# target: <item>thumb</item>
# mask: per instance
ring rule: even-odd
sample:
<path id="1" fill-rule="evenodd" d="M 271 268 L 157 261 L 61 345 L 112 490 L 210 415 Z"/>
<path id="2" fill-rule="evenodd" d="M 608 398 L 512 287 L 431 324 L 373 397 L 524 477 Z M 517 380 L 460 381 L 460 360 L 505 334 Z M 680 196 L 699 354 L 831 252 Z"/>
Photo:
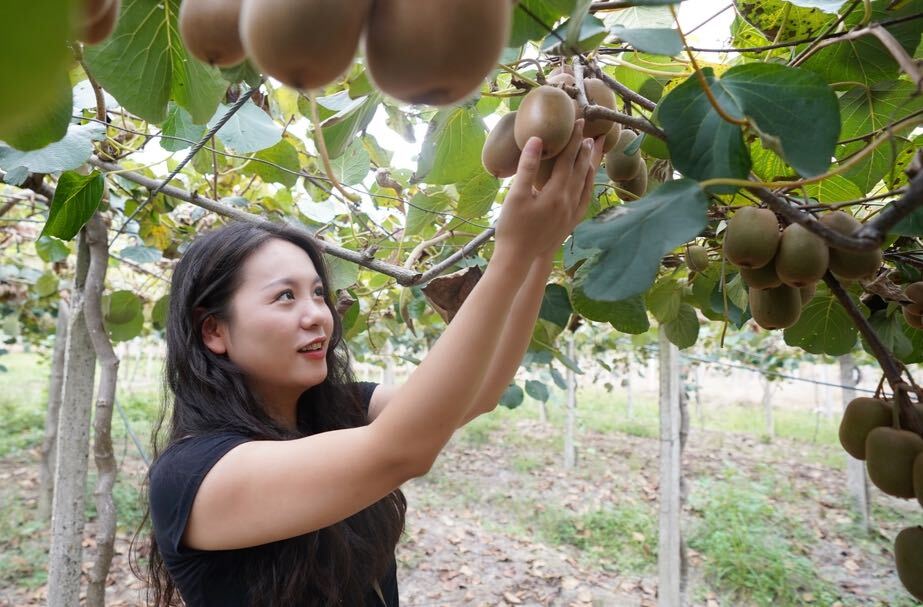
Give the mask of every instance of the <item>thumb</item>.
<path id="1" fill-rule="evenodd" d="M 531 191 L 532 186 L 538 171 L 540 165 L 543 145 L 541 139 L 533 136 L 529 138 L 522 150 L 519 161 L 516 176 L 514 183 L 514 187 Z"/>

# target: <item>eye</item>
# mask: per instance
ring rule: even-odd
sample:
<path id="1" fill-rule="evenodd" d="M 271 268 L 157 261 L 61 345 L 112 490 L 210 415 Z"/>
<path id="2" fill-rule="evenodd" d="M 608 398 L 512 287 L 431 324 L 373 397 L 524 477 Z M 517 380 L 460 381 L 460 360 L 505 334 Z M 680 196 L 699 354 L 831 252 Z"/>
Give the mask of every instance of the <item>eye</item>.
<path id="1" fill-rule="evenodd" d="M 326 291 L 324 287 L 320 286 L 319 286 L 315 289 L 315 293 L 319 296 L 323 297 L 326 295 Z"/>
<path id="2" fill-rule="evenodd" d="M 290 289 L 286 289 L 279 294 L 276 299 L 277 301 L 283 299 L 287 296 L 289 296 L 290 300 L 294 300 L 294 294 L 292 290 Z"/>

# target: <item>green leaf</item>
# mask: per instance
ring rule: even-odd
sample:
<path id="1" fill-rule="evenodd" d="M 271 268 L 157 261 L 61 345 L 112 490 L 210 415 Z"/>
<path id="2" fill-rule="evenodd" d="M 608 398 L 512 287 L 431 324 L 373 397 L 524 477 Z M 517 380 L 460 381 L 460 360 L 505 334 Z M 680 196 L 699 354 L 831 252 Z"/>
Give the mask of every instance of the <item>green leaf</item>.
<path id="1" fill-rule="evenodd" d="M 106 325 L 110 338 L 114 342 L 118 342 L 129 341 L 140 335 L 142 331 L 144 319 L 143 314 L 137 314 L 132 319 L 125 323 L 120 324 L 110 323 Z"/>
<path id="2" fill-rule="evenodd" d="M 608 322 L 618 331 L 629 334 L 640 334 L 646 332 L 650 327 L 642 295 L 635 295 L 620 301 L 599 301 L 591 299 L 578 287 L 574 287 L 571 292 L 571 300 L 575 312 L 589 320 L 597 322 Z M 578 273 L 582 272 L 583 268 Z"/>
<path id="3" fill-rule="evenodd" d="M 301 169 L 297 151 L 291 143 L 284 139 L 273 146 L 257 153 L 241 172 L 248 176 L 257 175 L 266 183 L 278 183 L 290 188 L 295 186 L 298 178 L 297 174 Z"/>
<path id="4" fill-rule="evenodd" d="M 18 132 L 24 122 L 30 122 L 47 113 L 59 101 L 61 79 L 66 77 L 72 54 L 67 42 L 72 36 L 72 17 L 74 5 L 73 0 L 46 0 L 38 3 L 27 0 L 6 0 L 3 5 L 0 27 L 0 94 L 0 140 L 6 140 L 14 133 Z"/>
<path id="5" fill-rule="evenodd" d="M 164 295 L 154 305 L 151 312 L 151 322 L 154 329 L 159 331 L 164 329 L 166 327 L 167 317 L 169 309 L 169 295 Z"/>
<path id="6" fill-rule="evenodd" d="M 524 394 L 522 389 L 514 383 L 508 386 L 500 397 L 499 404 L 504 407 L 510 409 L 514 409 L 521 405 L 524 399 Z"/>
<path id="7" fill-rule="evenodd" d="M 104 316 L 107 323 L 118 325 L 128 323 L 137 317 L 142 316 L 142 303 L 140 299 L 134 292 L 127 290 L 120 290 L 112 293 L 106 300 L 104 307 Z"/>
<path id="8" fill-rule="evenodd" d="M 240 153 L 253 153 L 271 147 L 280 141 L 282 137 L 282 127 L 275 123 L 269 115 L 252 102 L 247 102 L 236 112 L 216 134 L 218 139 L 226 146 Z M 221 104 L 206 126 L 211 129 L 226 115 L 230 108 Z"/>
<path id="9" fill-rule="evenodd" d="M 547 402 L 549 398 L 549 392 L 547 386 L 542 382 L 535 380 L 527 380 L 525 384 L 525 391 L 533 399 L 543 402 Z"/>
<path id="10" fill-rule="evenodd" d="M 899 359 L 903 361 L 912 356 L 914 349 L 913 344 L 904 331 L 905 322 L 898 306 L 894 306 L 890 316 L 886 310 L 876 310 L 869 318 L 869 323 L 885 347 Z M 864 350 L 874 356 L 868 343 L 863 336 L 862 345 Z"/>
<path id="11" fill-rule="evenodd" d="M 459 199 L 456 212 L 457 217 L 450 222 L 446 229 L 451 230 L 468 225 L 465 219 L 477 219 L 485 216 L 493 204 L 500 187 L 500 180 L 481 169 L 480 172 L 475 173 L 467 180 L 456 185 L 459 193 Z"/>
<path id="12" fill-rule="evenodd" d="M 784 339 L 786 344 L 800 348 L 812 354 L 826 354 L 832 356 L 838 356 L 851 352 L 856 345 L 857 329 L 844 309 L 824 285 L 819 285 L 817 295 L 803 308 L 799 322 L 784 331 Z"/>
<path id="13" fill-rule="evenodd" d="M 353 100 L 344 108 L 322 122 L 321 127 L 328 154 L 331 159 L 339 157 L 355 139 L 357 134 L 368 126 L 375 114 L 381 102 L 381 94 L 376 93 Z"/>
<path id="14" fill-rule="evenodd" d="M 105 138 L 105 126 L 98 123 L 90 123 L 82 125 L 71 125 L 63 139 L 38 150 L 25 152 L 15 150 L 0 143 L 0 168 L 10 170 L 21 166 L 34 173 L 53 173 L 75 169 L 83 165 L 93 153 L 92 142 L 101 140 Z"/>
<path id="15" fill-rule="evenodd" d="M 829 166 L 840 130 L 839 108 L 836 97 L 828 85 L 814 73 L 807 70 L 775 64 L 752 63 L 732 67 L 718 80 L 710 68 L 704 68 L 703 73 L 719 104 L 727 114 L 739 120 L 745 116 L 759 129 L 763 146 L 775 151 L 803 176 L 812 176 L 824 173 Z M 663 100 L 659 113 L 660 120 L 668 136 L 668 144 L 674 164 L 684 175 L 701 180 L 716 177 L 747 178 L 751 163 L 740 128 L 723 120 L 709 102 L 696 77 L 692 75 Z"/>
<path id="16" fill-rule="evenodd" d="M 40 236 L 35 243 L 36 252 L 41 259 L 48 263 L 53 263 L 61 261 L 67 258 L 70 253 L 70 249 L 67 243 L 50 236 Z"/>
<path id="17" fill-rule="evenodd" d="M 34 286 L 36 294 L 40 297 L 47 297 L 56 293 L 59 285 L 59 278 L 53 272 L 46 272 L 39 277 Z"/>
<path id="18" fill-rule="evenodd" d="M 331 159 L 330 163 L 334 174 L 343 185 L 355 185 L 361 183 L 368 173 L 370 169 L 370 160 L 369 155 L 363 146 L 360 140 L 354 138 L 343 155 L 335 159 Z"/>
<path id="19" fill-rule="evenodd" d="M 549 370 L 553 380 L 555 384 L 559 389 L 563 390 L 567 390 L 567 384 L 565 379 L 555 367 L 549 364 Z"/>
<path id="20" fill-rule="evenodd" d="M 620 26 L 611 29 L 613 34 L 639 51 L 672 57 L 682 52 L 683 46 L 677 30 L 666 28 L 643 28 L 631 29 Z"/>
<path id="21" fill-rule="evenodd" d="M 356 284 L 358 280 L 359 266 L 354 263 L 344 259 L 325 254 L 324 257 L 326 267 L 327 267 L 331 293 L 348 288 Z"/>
<path id="22" fill-rule="evenodd" d="M 97 209 L 102 199 L 105 185 L 105 178 L 101 173 L 94 171 L 90 175 L 85 176 L 72 172 L 64 172 L 59 179 L 46 223 L 41 234 L 56 237 L 66 241 L 70 240 L 76 235 Z"/>
<path id="23" fill-rule="evenodd" d="M 85 59 L 96 80 L 119 101 L 123 108 L 150 122 L 158 124 L 165 120 L 168 101 L 172 99 L 187 110 L 195 123 L 201 124 L 212 116 L 228 85 L 217 69 L 206 65 L 191 57 L 183 47 L 177 27 L 177 18 L 180 0 L 124 0 L 115 32 L 102 44 L 85 48 Z"/>
<path id="24" fill-rule="evenodd" d="M 564 22 L 554 29 L 545 39 L 542 45 L 542 51 L 547 54 L 569 56 L 579 53 L 587 53 L 596 49 L 606 38 L 608 31 L 603 21 L 592 15 L 588 15 L 582 22 L 575 44 L 562 44 L 562 41 L 567 41 L 569 37 L 570 19 Z"/>
<path id="25" fill-rule="evenodd" d="M 677 317 L 663 326 L 663 329 L 668 340 L 679 348 L 682 349 L 690 347 L 695 344 L 698 338 L 700 326 L 699 320 L 695 308 L 684 302 L 680 307 Z"/>
<path id="26" fill-rule="evenodd" d="M 140 264 L 155 263 L 162 259 L 162 253 L 158 248 L 143 246 L 130 246 L 123 249 L 119 252 L 119 256 L 130 261 Z"/>
<path id="27" fill-rule="evenodd" d="M 451 203 L 449 196 L 443 192 L 430 194 L 420 191 L 409 202 L 410 208 L 407 213 L 405 236 L 413 236 L 422 232 L 425 227 L 435 224 L 441 217 L 438 213 L 445 210 Z"/>
<path id="28" fill-rule="evenodd" d="M 667 182 L 640 200 L 608 209 L 592 220 L 581 223 L 575 230 L 574 237 L 577 246 L 586 249 L 598 249 L 603 252 L 593 261 L 587 263 L 592 265 L 581 288 L 593 299 L 605 301 L 619 301 L 645 291 L 654 280 L 664 254 L 697 236 L 706 225 L 707 198 L 697 183 L 687 179 Z"/>
<path id="29" fill-rule="evenodd" d="M 649 290 L 645 296 L 645 300 L 648 308 L 657 320 L 661 323 L 666 323 L 675 319 L 679 313 L 680 305 L 682 302 L 682 290 L 680 286 L 676 281 L 669 277 L 665 277 L 659 281 Z"/>
<path id="30" fill-rule="evenodd" d="M 738 14 L 761 33 L 766 41 L 784 42 L 812 38 L 819 34 L 826 26 L 834 21 L 836 17 L 802 0 L 790 3 L 782 0 L 735 0 L 734 4 Z"/>
<path id="31" fill-rule="evenodd" d="M 869 87 L 857 86 L 850 89 L 840 97 L 842 128 L 840 136 L 842 140 L 868 136 L 879 132 L 889 125 L 923 109 L 923 97 L 917 95 L 915 87 L 909 82 L 901 80 L 899 81 L 881 82 Z"/>
<path id="32" fill-rule="evenodd" d="M 872 152 L 843 174 L 843 176 L 858 186 L 862 192 L 869 192 L 884 178 L 898 172 L 896 164 L 897 159 L 913 145 L 909 140 L 899 137 L 894 137 L 890 141 L 876 147 Z M 848 158 L 868 145 L 863 141 L 858 141 L 841 147 L 837 154 L 838 158 Z"/>
<path id="33" fill-rule="evenodd" d="M 565 329 L 572 315 L 572 309 L 567 290 L 565 287 L 557 284 L 547 284 L 545 290 L 539 314 L 539 318 L 547 320 Z"/>
<path id="34" fill-rule="evenodd" d="M 508 45 L 512 47 L 519 47 L 531 40 L 538 40 L 546 36 L 558 19 L 570 13 L 572 7 L 562 6 L 562 3 L 545 0 L 521 0 L 514 9 L 512 29 Z"/>
<path id="35" fill-rule="evenodd" d="M 58 77 L 55 95 L 48 104 L 43 106 L 41 112 L 27 117 L 9 128 L 0 132 L 0 138 L 15 149 L 26 151 L 36 150 L 44 147 L 51 143 L 61 140 L 66 134 L 70 123 L 73 106 L 72 90 L 66 73 L 62 72 Z"/>
<path id="36" fill-rule="evenodd" d="M 809 184 L 805 186 L 808 196 L 814 198 L 824 204 L 831 204 L 850 201 L 859 199 L 863 197 L 863 192 L 857 187 L 855 183 L 841 175 L 835 175 L 820 182 Z"/>
<path id="37" fill-rule="evenodd" d="M 207 128 L 203 125 L 197 125 L 193 123 L 192 118 L 186 110 L 171 102 L 168 107 L 167 118 L 163 125 L 160 145 L 164 149 L 173 153 L 190 147 L 201 139 Z"/>
<path id="38" fill-rule="evenodd" d="M 423 144 L 417 170 L 414 176 L 414 181 L 424 181 L 431 184 L 452 184 L 465 181 L 473 175 L 482 173 L 481 154 L 486 137 L 486 129 L 482 119 L 474 108 L 464 106 L 439 111 L 432 122 Z"/>

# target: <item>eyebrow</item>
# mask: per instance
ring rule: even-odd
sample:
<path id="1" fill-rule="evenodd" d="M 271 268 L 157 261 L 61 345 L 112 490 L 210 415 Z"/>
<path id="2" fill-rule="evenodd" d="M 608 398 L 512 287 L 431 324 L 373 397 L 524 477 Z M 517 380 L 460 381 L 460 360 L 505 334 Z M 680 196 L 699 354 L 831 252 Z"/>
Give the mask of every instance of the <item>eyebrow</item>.
<path id="1" fill-rule="evenodd" d="M 296 286 L 298 281 L 290 277 L 285 277 L 278 279 L 274 280 L 264 286 L 262 290 L 267 290 L 274 287 L 282 285 L 292 286 Z M 311 284 L 315 285 L 323 282 L 320 276 L 315 276 Z"/>

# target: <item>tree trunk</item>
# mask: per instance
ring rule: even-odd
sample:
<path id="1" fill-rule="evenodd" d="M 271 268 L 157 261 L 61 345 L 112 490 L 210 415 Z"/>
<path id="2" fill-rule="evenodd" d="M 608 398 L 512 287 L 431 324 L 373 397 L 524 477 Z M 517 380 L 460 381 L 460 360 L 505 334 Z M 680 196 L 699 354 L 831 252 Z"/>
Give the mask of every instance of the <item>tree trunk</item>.
<path id="1" fill-rule="evenodd" d="M 109 256 L 106 226 L 101 215 L 97 212 L 87 224 L 86 233 L 91 259 L 85 290 L 85 309 L 86 323 L 96 356 L 100 364 L 100 382 L 96 402 L 94 421 L 94 456 L 98 473 L 95 494 L 97 514 L 96 541 L 96 558 L 89 574 L 86 607 L 104 607 L 106 582 L 111 564 L 117 525 L 117 513 L 112 491 L 116 480 L 117 467 L 111 440 L 111 425 L 119 362 L 103 323 L 102 299 Z"/>
<path id="2" fill-rule="evenodd" d="M 869 489 L 866 468 L 864 462 L 846 454 L 847 462 L 847 487 L 857 512 L 861 519 L 863 529 L 867 531 L 871 530 L 870 523 L 870 502 Z M 857 383 L 856 365 L 852 355 L 848 354 L 839 357 L 839 363 L 840 385 L 849 387 L 842 387 L 843 407 L 856 397 L 856 392 L 852 389 Z"/>
<path id="3" fill-rule="evenodd" d="M 765 433 L 770 441 L 775 438 L 772 404 L 772 383 L 768 377 L 762 375 L 761 380 L 763 387 L 762 405 L 764 413 L 765 425 Z"/>
<path id="4" fill-rule="evenodd" d="M 576 408 L 577 404 L 576 393 L 577 381 L 575 372 L 568 367 L 566 373 L 567 395 L 567 411 L 564 446 L 564 465 L 565 469 L 572 469 L 576 467 L 576 458 L 577 458 L 574 433 L 575 429 Z M 568 335 L 568 356 L 571 360 L 575 360 L 575 338 L 574 331 L 570 331 Z"/>
<path id="5" fill-rule="evenodd" d="M 85 234 L 83 229 L 79 236 L 75 283 L 72 297 L 65 360 L 64 384 L 58 430 L 49 567 L 47 604 L 51 607 L 78 607 L 81 583 L 82 547 L 89 441 L 89 432 L 96 361 L 84 314 L 84 291 L 90 256 Z"/>
<path id="6" fill-rule="evenodd" d="M 630 420 L 633 416 L 633 384 L 631 358 L 629 357 L 626 367 L 626 417 Z"/>
<path id="7" fill-rule="evenodd" d="M 659 340 L 660 378 L 660 492 L 658 565 L 659 572 L 658 601 L 659 607 L 680 607 L 684 604 L 683 549 L 680 520 L 682 503 L 681 492 L 681 451 L 682 415 L 680 401 L 680 383 L 679 356 L 676 347 L 667 340 L 665 332 L 661 330 Z"/>
<path id="8" fill-rule="evenodd" d="M 49 521 L 54 493 L 54 482 L 58 424 L 63 389 L 65 356 L 69 315 L 69 305 L 62 298 L 59 303 L 51 367 L 51 371 L 44 437 L 41 449 L 40 478 L 40 485 L 37 516 L 40 521 Z"/>

